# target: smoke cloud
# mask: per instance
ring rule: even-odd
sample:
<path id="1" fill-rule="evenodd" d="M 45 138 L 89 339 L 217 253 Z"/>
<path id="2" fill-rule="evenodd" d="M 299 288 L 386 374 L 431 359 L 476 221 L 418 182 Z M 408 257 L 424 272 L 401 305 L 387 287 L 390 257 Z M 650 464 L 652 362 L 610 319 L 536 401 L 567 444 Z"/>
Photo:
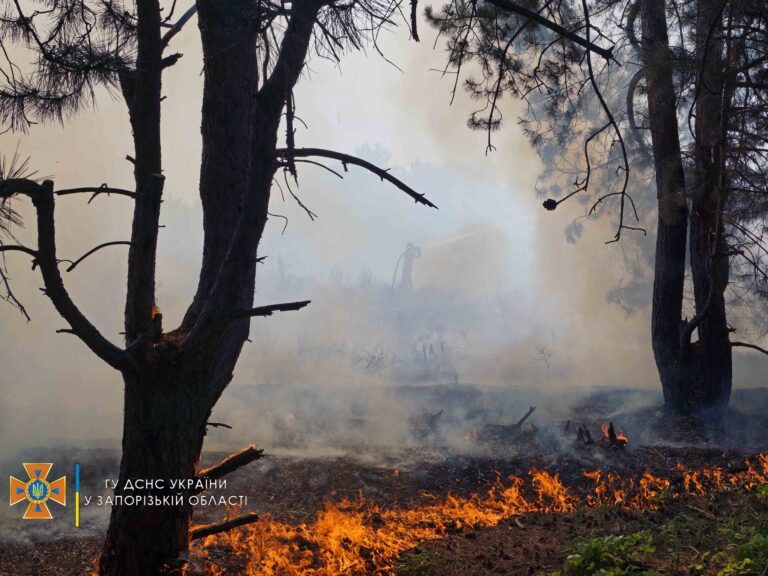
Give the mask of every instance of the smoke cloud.
<path id="1" fill-rule="evenodd" d="M 400 32 L 382 39 L 382 49 L 402 72 L 372 54 L 351 54 L 338 69 L 314 58 L 296 94 L 297 112 L 308 126 L 296 135 L 298 146 L 317 146 L 355 153 L 385 167 L 437 203 L 439 211 L 414 205 L 397 190 L 352 167 L 343 180 L 311 166 L 301 170 L 299 194 L 320 219 L 312 223 L 293 201 L 274 190 L 268 227 L 260 251 L 267 259 L 258 271 L 256 300 L 262 304 L 306 298 L 314 302 L 305 310 L 252 321 L 252 334 L 231 385 L 212 417 L 234 427 L 210 430 L 208 449 L 232 449 L 253 441 L 272 449 L 343 451 L 354 445 L 406 446 L 417 440 L 413 421 L 445 408 L 446 436 L 461 447 L 465 428 L 448 426 L 455 420 L 513 422 L 534 402 L 537 418 L 559 417 L 581 391 L 595 387 L 641 388 L 657 398 L 658 385 L 651 354 L 647 287 L 638 289 L 632 310 L 608 301 L 610 293 L 625 284 L 634 243 L 605 245 L 613 232 L 608 220 L 589 221 L 579 242 L 569 244 L 563 232 L 584 210 L 574 203 L 547 214 L 533 192 L 541 164 L 515 125 L 518 103 L 504 102 L 506 128 L 494 135 L 495 152 L 486 154 L 487 134 L 467 131 L 465 120 L 473 105 L 462 93 L 450 104 L 453 79 L 432 71 L 444 65 L 442 52 L 427 43 L 413 44 Z M 123 386 L 117 374 L 100 363 L 72 336 L 54 333 L 64 325 L 38 288 L 42 282 L 23 257 L 12 255 L 13 284 L 34 318 L 29 324 L 9 307 L 0 308 L 0 413 L 0 461 L 38 447 L 119 446 Z M 185 57 L 167 73 L 163 119 L 167 184 L 160 239 L 158 301 L 168 327 L 179 321 L 196 285 L 202 242 L 202 220 L 196 189 L 200 150 L 201 59 L 194 25 L 177 37 Z M 0 135 L 2 150 L 30 156 L 32 166 L 62 187 L 101 184 L 131 188 L 130 129 L 122 104 L 104 93 L 98 110 L 82 112 L 65 126 L 35 126 L 30 135 Z M 64 278 L 76 302 L 109 338 L 119 343 L 125 290 L 125 247 L 112 247 L 92 257 Z M 63 258 L 78 257 L 99 242 L 128 239 L 131 208 L 126 199 L 100 197 L 88 206 L 84 199 L 60 199 L 57 208 L 59 251 Z M 737 354 L 736 387 L 764 385 L 766 369 L 746 354 Z M 409 242 L 422 250 L 413 263 L 412 290 L 399 289 L 395 265 Z M 645 254 L 652 249 L 652 238 L 631 238 Z M 34 235 L 24 229 L 19 237 L 34 245 Z"/>

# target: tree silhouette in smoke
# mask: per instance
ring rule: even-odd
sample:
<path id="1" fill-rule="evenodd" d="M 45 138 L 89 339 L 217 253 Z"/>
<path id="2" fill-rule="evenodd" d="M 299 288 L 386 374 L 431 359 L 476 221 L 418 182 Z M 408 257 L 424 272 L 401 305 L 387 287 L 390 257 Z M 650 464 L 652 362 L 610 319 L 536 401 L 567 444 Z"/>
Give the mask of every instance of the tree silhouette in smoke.
<path id="1" fill-rule="evenodd" d="M 517 3 L 506 0 L 453 0 L 438 11 L 427 8 L 427 19 L 448 41 L 449 54 L 445 72 L 455 75 L 454 93 L 469 63 L 476 65 L 463 87 L 483 105 L 468 120 L 469 127 L 488 132 L 488 151 L 493 150 L 491 135 L 502 123 L 500 101 L 506 93 L 522 99 L 527 107 L 519 122 L 546 164 L 539 191 L 548 196 L 542 207 L 551 212 L 569 198 L 583 202 L 589 216 L 611 207 L 617 219 L 613 242 L 620 242 L 628 232 L 645 233 L 638 207 L 653 204 L 657 214 L 652 307 L 652 347 L 667 407 L 673 413 L 720 420 L 728 405 L 732 383 L 732 347 L 742 346 L 768 354 L 761 345 L 732 340 L 733 327 L 728 320 L 729 303 L 764 292 L 768 283 L 768 149 L 765 129 L 768 118 L 768 62 L 764 54 L 768 9 L 765 2 L 733 0 L 609 0 Z M 649 172 L 655 176 L 656 198 L 642 199 L 645 177 Z M 693 311 L 688 318 L 684 313 L 687 286 L 693 291 Z"/>
<path id="2" fill-rule="evenodd" d="M 40 121 L 63 121 L 95 100 L 98 85 L 122 94 L 132 129 L 135 190 L 124 190 L 102 185 L 58 190 L 52 180 L 39 181 L 16 169 L 1 173 L 2 257 L 17 253 L 30 257 L 42 276 L 46 294 L 69 327 L 60 331 L 75 335 L 102 360 L 121 374 L 125 387 L 123 450 L 117 494 L 123 497 L 126 479 L 166 479 L 165 487 L 151 492 L 156 498 L 172 497 L 170 479 L 216 479 L 262 455 L 252 447 L 210 469 L 197 470 L 210 413 L 229 382 L 249 332 L 250 318 L 304 308 L 309 301 L 253 306 L 259 243 L 267 220 L 271 188 L 276 183 L 314 217 L 294 191 L 300 166 L 314 166 L 342 175 L 320 160 L 361 167 L 405 192 L 417 203 L 434 207 L 430 201 L 378 166 L 354 156 L 325 149 L 295 147 L 295 88 L 310 52 L 338 61 L 344 51 L 375 43 L 378 31 L 400 10 L 398 0 L 299 0 L 275 2 L 268 0 L 199 1 L 177 16 L 175 1 L 163 8 L 158 0 L 141 0 L 125 3 L 115 0 L 43 0 L 36 11 L 26 12 L 16 0 L 0 3 L 0 41 L 4 58 L 0 83 L 0 118 L 11 130 L 24 131 Z M 164 185 L 161 130 L 163 73 L 183 56 L 169 51 L 175 36 L 197 15 L 204 60 L 200 194 L 203 210 L 204 246 L 197 290 L 179 326 L 169 331 L 162 326 L 161 304 L 155 300 L 156 255 Z M 125 304 L 125 347 L 112 343 L 90 322 L 71 297 L 62 278 L 56 240 L 55 204 L 59 199 L 86 194 L 92 200 L 109 196 L 134 205 L 130 239 L 101 244 L 71 264 L 70 269 L 98 250 L 128 245 L 127 294 Z M 191 505 L 173 500 L 172 506 L 114 504 L 98 569 L 101 576 L 147 576 L 182 572 L 190 537 Z M 9 202 L 25 198 L 32 201 L 36 215 L 37 247 L 13 243 L 12 228 L 20 223 Z M 28 74 L 10 58 L 6 43 L 18 43 L 33 52 L 35 60 Z M 4 266 L 1 280 L 8 300 L 25 310 L 12 291 Z M 277 147 L 280 129 L 285 129 L 285 147 Z"/>

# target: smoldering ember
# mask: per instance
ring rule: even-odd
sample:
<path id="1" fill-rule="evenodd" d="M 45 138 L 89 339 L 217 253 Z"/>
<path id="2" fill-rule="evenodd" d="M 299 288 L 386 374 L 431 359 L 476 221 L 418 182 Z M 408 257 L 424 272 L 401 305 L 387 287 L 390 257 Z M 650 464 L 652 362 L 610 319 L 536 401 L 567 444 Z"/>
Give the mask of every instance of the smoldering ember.
<path id="1" fill-rule="evenodd" d="M 447 0 L 0 0 L 0 461 L 10 497 L 0 516 L 0 576 L 479 575 L 765 575 L 768 571 L 768 10 L 765 0 Z"/>

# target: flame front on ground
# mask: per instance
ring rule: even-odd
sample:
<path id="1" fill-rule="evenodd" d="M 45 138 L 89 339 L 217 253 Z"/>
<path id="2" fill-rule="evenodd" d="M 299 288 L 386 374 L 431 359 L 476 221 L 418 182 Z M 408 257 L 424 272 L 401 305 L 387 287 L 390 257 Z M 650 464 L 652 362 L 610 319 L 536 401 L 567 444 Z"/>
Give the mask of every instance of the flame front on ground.
<path id="1" fill-rule="evenodd" d="M 242 529 L 206 539 L 199 553 L 205 556 L 212 548 L 220 548 L 244 566 L 243 575 L 299 576 L 380 575 L 392 574 L 399 556 L 405 551 L 427 541 L 442 538 L 456 530 L 495 525 L 508 518 L 532 512 L 556 513 L 571 512 L 579 506 L 599 507 L 612 506 L 638 510 L 658 508 L 663 493 L 674 497 L 684 494 L 698 495 L 731 488 L 751 488 L 768 482 L 768 455 L 759 455 L 753 460 L 747 460 L 747 470 L 728 474 L 719 468 L 688 470 L 681 466 L 682 480 L 674 490 L 671 482 L 647 471 L 638 477 L 622 477 L 614 473 L 597 470 L 582 473 L 591 486 L 586 492 L 567 488 L 556 474 L 537 469 L 530 470 L 530 483 L 517 476 L 497 481 L 485 495 L 474 494 L 468 497 L 449 496 L 440 502 L 434 501 L 419 507 L 402 509 L 383 509 L 361 497 L 354 501 L 345 499 L 338 503 L 326 502 L 314 522 L 295 525 L 271 520 L 267 517 Z M 228 572 L 208 561 L 208 576 L 228 576 Z"/>

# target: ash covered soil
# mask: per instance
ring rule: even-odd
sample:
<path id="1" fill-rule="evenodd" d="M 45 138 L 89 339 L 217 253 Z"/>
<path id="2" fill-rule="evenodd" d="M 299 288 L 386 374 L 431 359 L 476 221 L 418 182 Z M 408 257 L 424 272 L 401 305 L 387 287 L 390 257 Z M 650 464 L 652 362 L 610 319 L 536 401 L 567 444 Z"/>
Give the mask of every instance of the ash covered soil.
<path id="1" fill-rule="evenodd" d="M 415 442 L 405 447 L 336 446 L 336 454 L 297 448 L 268 450 L 264 458 L 229 475 L 224 493 L 247 496 L 248 504 L 244 510 L 293 524 L 313 521 L 326 502 L 362 498 L 382 508 L 415 508 L 447 497 L 486 493 L 501 477 L 527 477 L 533 468 L 555 473 L 574 494 L 587 496 L 595 486 L 583 473 L 594 470 L 638 477 L 645 472 L 667 479 L 673 487 L 683 485 L 685 469 L 721 468 L 726 474 L 745 471 L 745 458 L 768 452 L 768 392 L 748 391 L 719 429 L 703 431 L 686 421 L 672 422 L 653 407 L 622 414 L 620 396 L 613 392 L 590 396 L 573 408 L 570 418 L 550 422 L 532 417 L 518 430 L 470 427 L 464 445 L 443 445 L 439 428 L 425 430 L 415 421 Z M 726 532 L 729 526 L 763 526 L 768 518 L 768 499 L 755 492 L 696 494 L 661 503 L 657 509 L 641 511 L 578 507 L 575 512 L 527 514 L 503 521 L 493 527 L 473 529 L 458 527 L 447 535 L 404 552 L 393 572 L 400 575 L 544 574 L 561 569 L 576 546 L 613 535 L 621 535 L 640 541 L 617 553 L 606 543 L 608 556 L 621 558 L 624 553 L 650 574 L 716 574 L 721 564 L 702 564 L 701 558 L 712 558 L 721 549 L 739 550 L 741 536 Z M 108 509 L 83 511 L 83 527 L 78 532 L 66 525 L 72 510 L 44 526 L 22 531 L 5 511 L 3 540 L 0 544 L 0 576 L 72 576 L 92 573 L 108 517 Z M 119 454 L 110 450 L 72 450 L 60 463 L 63 469 L 78 461 L 84 471 L 82 492 L 105 493 L 100 479 L 116 475 Z M 244 573 L 241 564 L 218 549 L 209 553 L 226 576 Z M 630 438 L 624 448 L 604 438 L 599 427 L 608 418 Z M 225 509 L 197 507 L 194 521 L 205 524 L 223 518 Z M 206 453 L 202 465 L 217 463 L 226 453 Z M 588 427 L 595 440 L 589 444 L 577 433 L 580 426 Z M 205 567 L 197 564 L 195 573 L 205 574 Z M 701 540 L 696 534 L 712 534 Z M 348 574 L 366 574 L 359 569 Z"/>

